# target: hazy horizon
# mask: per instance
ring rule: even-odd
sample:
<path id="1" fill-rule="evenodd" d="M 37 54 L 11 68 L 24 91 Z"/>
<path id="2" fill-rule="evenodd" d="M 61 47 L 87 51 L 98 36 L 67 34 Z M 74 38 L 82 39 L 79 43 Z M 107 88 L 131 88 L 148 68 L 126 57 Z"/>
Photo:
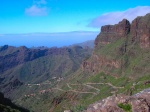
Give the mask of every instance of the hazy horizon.
<path id="1" fill-rule="evenodd" d="M 51 33 L 39 33 L 23 34 L 5 34 L 0 36 L 0 46 L 7 45 L 15 46 L 17 47 L 21 46 L 34 47 L 44 46 L 49 47 L 62 47 L 67 46 L 84 42 L 95 39 L 99 32 L 76 31 L 77 32 L 67 32 Z"/>
<path id="2" fill-rule="evenodd" d="M 148 13 L 150 13 L 150 4 L 147 0 L 132 2 L 128 0 L 124 1 L 119 1 L 121 2 L 115 4 L 113 0 L 108 1 L 90 0 L 86 1 L 76 0 L 64 1 L 66 0 L 26 0 L 18 1 L 6 0 L 0 3 L 0 46 L 6 44 L 16 46 L 20 46 L 24 45 L 29 47 L 36 46 L 47 46 L 49 47 L 56 46 L 58 47 L 71 45 L 76 43 L 80 43 L 89 40 L 94 40 L 99 33 L 101 26 L 109 24 L 113 25 L 125 18 L 132 22 L 132 20 L 138 16 L 143 16 Z M 41 33 L 35 33 L 39 31 Z"/>

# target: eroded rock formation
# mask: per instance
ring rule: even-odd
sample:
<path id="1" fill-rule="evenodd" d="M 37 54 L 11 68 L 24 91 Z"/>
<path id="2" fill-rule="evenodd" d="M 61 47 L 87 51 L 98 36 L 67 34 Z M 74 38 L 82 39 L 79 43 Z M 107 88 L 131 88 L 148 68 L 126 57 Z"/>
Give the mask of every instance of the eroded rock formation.
<path id="1" fill-rule="evenodd" d="M 150 14 L 145 15 L 147 16 L 142 17 L 138 17 L 134 20 L 133 21 L 131 25 L 131 31 L 132 41 L 134 42 L 138 42 L 140 43 L 140 47 L 143 48 L 149 48 L 150 46 Z"/>
<path id="2" fill-rule="evenodd" d="M 93 72 L 93 74 L 97 73 L 101 70 L 102 72 L 102 68 L 107 67 L 108 69 L 119 68 L 121 63 L 120 61 L 107 59 L 106 57 L 96 55 L 92 55 L 91 60 L 93 61 L 87 60 L 88 61 L 83 61 L 81 66 L 82 68 L 82 70 L 84 70 L 88 72 Z"/>
<path id="3" fill-rule="evenodd" d="M 125 112 L 125 110 L 123 108 L 119 107 L 119 104 L 125 105 L 127 104 L 131 106 L 131 109 L 129 107 L 128 109 L 132 110 L 132 112 L 149 112 L 150 110 L 150 89 L 148 89 L 141 91 L 142 92 L 136 94 L 132 96 L 128 96 L 120 94 L 120 95 L 115 96 L 111 96 L 103 100 L 102 100 L 90 105 L 89 106 L 86 111 L 83 112 Z"/>
<path id="4" fill-rule="evenodd" d="M 101 32 L 97 37 L 95 41 L 95 47 L 96 47 L 100 44 L 108 44 L 116 40 L 117 39 L 124 37 L 126 37 L 127 33 L 128 35 L 130 31 L 130 22 L 128 20 L 124 19 L 122 21 L 115 25 L 110 25 L 102 26 L 101 28 Z"/>
<path id="5" fill-rule="evenodd" d="M 131 56 L 131 52 L 130 54 L 125 52 L 128 50 L 127 49 L 128 46 L 134 46 L 134 44 L 140 45 L 141 49 L 150 49 L 150 14 L 146 14 L 148 15 L 141 17 L 137 17 L 130 25 L 130 22 L 128 20 L 124 19 L 120 22 L 118 24 L 112 25 L 101 26 L 101 31 L 100 33 L 95 40 L 95 49 L 93 53 L 93 54 L 89 60 L 85 60 L 82 64 L 82 70 L 85 71 L 92 73 L 95 73 L 93 74 L 100 72 L 100 71 L 107 72 L 110 70 L 115 68 L 116 69 L 120 68 L 122 72 L 123 67 L 127 65 L 128 61 L 128 57 Z M 98 52 L 106 45 L 111 43 L 122 38 L 124 38 L 123 42 L 119 44 L 121 45 L 117 47 L 119 48 L 112 49 L 114 50 L 110 52 L 114 52 L 114 54 L 117 54 L 118 57 L 113 57 L 115 58 L 113 59 L 108 59 L 107 57 L 103 57 L 108 54 L 104 54 L 104 56 L 99 53 L 96 52 Z M 105 66 L 106 70 L 104 71 L 103 67 L 104 68 Z M 122 59 L 120 58 L 121 59 L 117 58 L 120 57 L 122 57 Z M 132 54 L 134 54 L 133 51 Z M 125 54 L 126 54 L 126 56 L 124 56 Z M 128 56 L 127 56 L 128 54 L 130 55 Z M 112 56 L 113 55 L 109 56 L 112 57 Z M 106 48 L 105 50 L 107 50 Z M 109 55 L 109 52 L 108 53 Z"/>
<path id="6" fill-rule="evenodd" d="M 141 48 L 149 48 L 150 46 L 150 14 L 146 14 L 148 15 L 141 17 L 137 17 L 137 18 L 133 20 L 131 24 L 130 23 L 128 20 L 124 19 L 122 21 L 115 25 L 106 25 L 101 27 L 101 32 L 97 37 L 95 41 L 95 47 L 96 47 L 100 44 L 105 44 L 103 45 L 108 44 L 122 37 L 126 38 L 128 34 L 131 34 L 132 40 L 134 43 L 135 41 L 139 43 Z"/>

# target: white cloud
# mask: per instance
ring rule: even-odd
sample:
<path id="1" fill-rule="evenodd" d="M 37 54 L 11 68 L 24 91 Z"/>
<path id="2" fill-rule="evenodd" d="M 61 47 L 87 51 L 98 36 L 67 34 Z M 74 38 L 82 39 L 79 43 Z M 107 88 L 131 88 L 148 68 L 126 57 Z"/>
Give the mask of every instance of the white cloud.
<path id="1" fill-rule="evenodd" d="M 31 6 L 31 7 L 26 9 L 25 12 L 27 15 L 32 16 L 44 16 L 48 14 L 48 10 L 47 7 L 39 7 L 35 5 Z"/>
<path id="2" fill-rule="evenodd" d="M 98 28 L 104 25 L 111 24 L 112 24 L 112 25 L 117 23 L 123 19 L 124 19 L 124 18 L 129 20 L 131 22 L 138 16 L 143 16 L 148 13 L 150 13 L 150 6 L 137 6 L 139 7 L 131 8 L 130 9 L 120 12 L 122 11 L 118 12 L 120 11 L 116 12 L 112 12 L 101 15 L 100 16 L 93 19 L 88 25 L 89 27 L 93 27 Z"/>
<path id="3" fill-rule="evenodd" d="M 25 9 L 25 14 L 29 15 L 30 16 L 46 16 L 48 13 L 48 8 L 46 6 L 47 2 L 44 0 L 34 0 L 33 3 L 34 4 L 30 7 Z"/>

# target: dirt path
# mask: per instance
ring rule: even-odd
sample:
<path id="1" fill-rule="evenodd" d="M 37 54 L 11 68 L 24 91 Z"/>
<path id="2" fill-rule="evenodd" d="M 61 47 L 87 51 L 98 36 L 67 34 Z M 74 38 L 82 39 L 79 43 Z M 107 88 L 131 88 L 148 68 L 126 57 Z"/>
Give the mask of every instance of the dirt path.
<path id="1" fill-rule="evenodd" d="M 87 94 L 92 94 L 96 95 L 96 93 L 94 92 L 85 92 L 74 90 L 69 90 L 69 91 L 78 93 Z"/>
<path id="2" fill-rule="evenodd" d="M 76 84 L 70 84 L 68 83 L 66 84 L 69 89 L 70 90 L 64 90 L 60 88 L 52 88 L 44 90 L 42 90 L 36 93 L 33 93 L 29 95 L 24 95 L 27 96 L 33 96 L 34 94 L 34 96 L 38 94 L 42 94 L 46 92 L 51 92 L 51 90 L 56 90 L 64 92 L 68 92 L 67 91 L 83 94 L 91 94 L 96 95 L 98 91 L 99 93 L 100 91 L 100 89 L 93 86 L 91 85 L 108 85 L 115 89 L 120 89 L 125 87 L 119 87 L 115 86 L 110 83 L 90 83 Z M 82 91 L 77 90 L 72 87 L 73 85 L 76 86 L 85 86 L 91 89 L 95 89 L 97 92 Z M 27 84 L 27 86 L 38 86 L 42 84 L 40 84 Z"/>
<path id="3" fill-rule="evenodd" d="M 96 90 L 99 92 L 101 90 L 99 89 L 87 84 L 85 84 L 83 85 Z"/>
<path id="4" fill-rule="evenodd" d="M 115 86 L 110 83 L 88 83 L 86 84 L 93 85 L 105 85 L 105 84 L 110 86 L 115 89 L 120 89 L 125 87 L 119 87 Z"/>

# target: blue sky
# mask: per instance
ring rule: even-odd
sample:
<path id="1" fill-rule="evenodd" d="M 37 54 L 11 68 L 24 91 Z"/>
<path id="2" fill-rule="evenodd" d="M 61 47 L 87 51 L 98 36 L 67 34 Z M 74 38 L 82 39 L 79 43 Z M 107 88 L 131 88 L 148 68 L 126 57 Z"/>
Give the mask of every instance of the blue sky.
<path id="1" fill-rule="evenodd" d="M 131 22 L 136 16 L 141 16 L 146 14 L 146 13 L 150 12 L 150 2 L 147 0 L 135 0 L 137 1 L 125 0 L 118 1 L 110 0 L 102 0 L 104 1 L 98 0 L 1 0 L 0 7 L 0 45 L 4 44 L 4 40 L 9 41 L 9 39 L 7 40 L 4 36 L 9 36 L 5 34 L 19 34 L 16 36 L 19 36 L 23 34 L 28 34 L 29 38 L 31 33 L 56 33 L 60 34 L 60 32 L 84 31 L 92 31 L 97 32 L 99 31 L 101 26 L 107 24 L 115 24 L 117 23 L 124 18 L 128 18 Z M 95 36 L 95 34 L 94 33 L 93 38 L 94 40 Z M 49 37 L 49 39 L 55 38 L 53 37 Z M 43 36 L 39 37 L 36 38 L 42 38 Z M 5 44 L 9 44 L 10 43 L 8 42 Z M 19 45 L 24 44 L 23 42 Z M 68 37 L 67 34 L 66 32 L 66 36 Z M 14 39 L 15 42 L 15 38 L 11 37 Z M 82 39 L 82 34 L 81 37 Z"/>

